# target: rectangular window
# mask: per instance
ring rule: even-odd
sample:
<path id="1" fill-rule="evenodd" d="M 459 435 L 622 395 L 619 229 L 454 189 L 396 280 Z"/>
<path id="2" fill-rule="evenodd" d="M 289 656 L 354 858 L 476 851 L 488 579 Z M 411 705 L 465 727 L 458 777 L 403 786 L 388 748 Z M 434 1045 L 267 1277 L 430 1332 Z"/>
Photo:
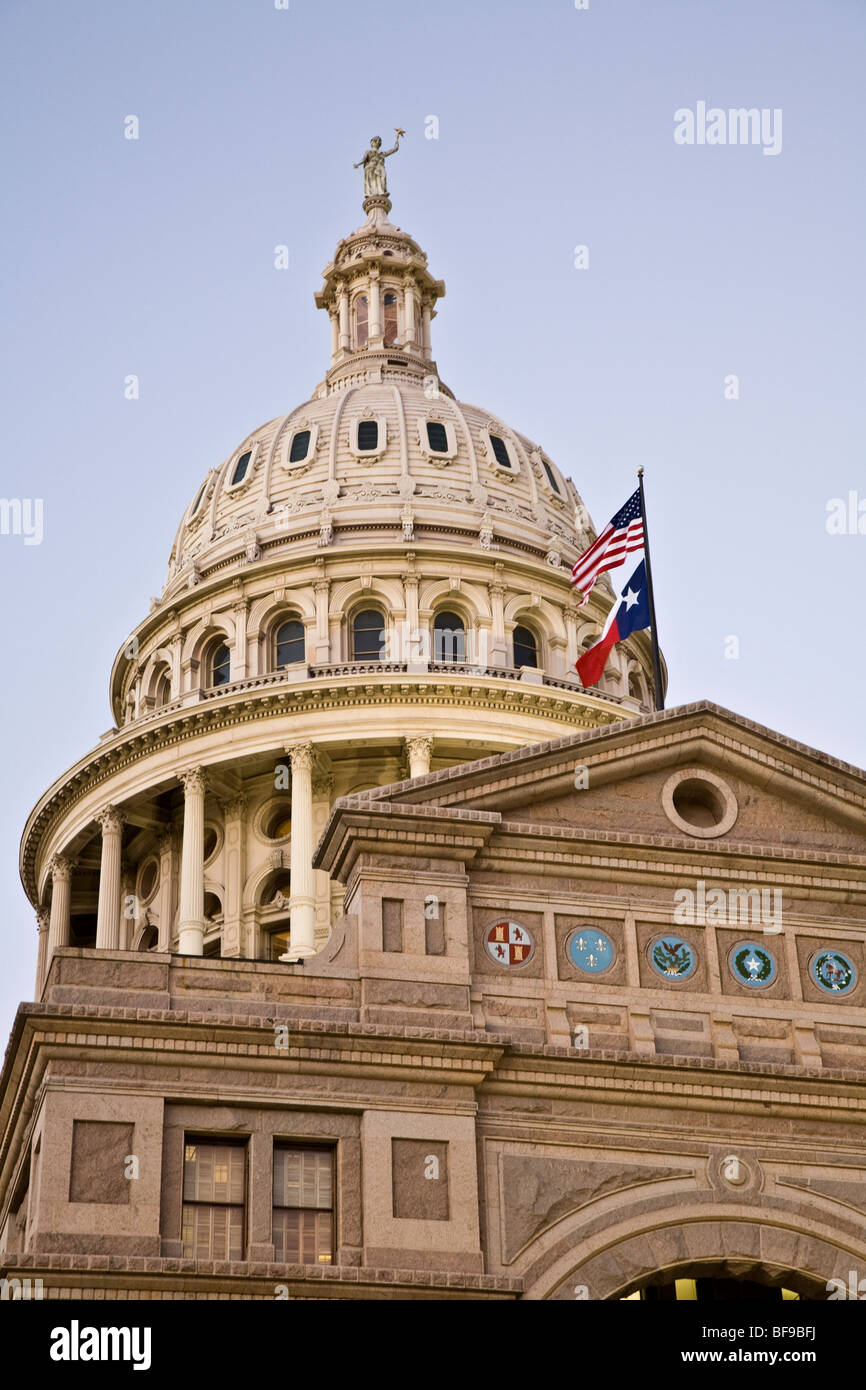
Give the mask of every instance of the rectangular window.
<path id="1" fill-rule="evenodd" d="M 382 917 L 383 951 L 388 952 L 403 952 L 403 900 L 383 898 L 382 903 Z"/>
<path id="2" fill-rule="evenodd" d="M 332 1263 L 334 1256 L 334 1202 L 333 1198 L 334 1152 L 331 1148 L 321 1149 L 280 1145 L 274 1148 L 273 1185 L 273 1238 L 276 1261 L 297 1264 Z"/>
<path id="3" fill-rule="evenodd" d="M 205 1260 L 242 1260 L 244 1256 L 244 1219 L 246 1176 L 246 1144 L 227 1141 L 204 1141 L 187 1137 L 184 1150 L 182 1237 L 184 1257 Z"/>
<path id="4" fill-rule="evenodd" d="M 425 905 L 425 950 L 427 955 L 446 955 L 445 930 L 445 915 L 446 905 L 437 899 Z"/>

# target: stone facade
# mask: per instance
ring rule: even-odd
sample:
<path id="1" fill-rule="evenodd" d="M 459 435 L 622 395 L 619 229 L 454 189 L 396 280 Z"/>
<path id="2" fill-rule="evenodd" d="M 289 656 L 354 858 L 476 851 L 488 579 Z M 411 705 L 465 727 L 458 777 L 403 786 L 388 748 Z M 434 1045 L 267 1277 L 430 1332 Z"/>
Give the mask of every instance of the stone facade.
<path id="1" fill-rule="evenodd" d="M 679 1275 L 749 1278 L 815 1298 L 866 1262 L 866 1086 L 864 773 L 706 703 L 646 716 L 337 800 L 313 860 L 345 889 L 345 911 L 321 952 L 299 964 L 58 948 L 40 1002 L 21 1007 L 2 1081 L 4 1273 L 41 1277 L 47 1291 L 99 1289 L 109 1296 L 281 1297 L 611 1299 Z M 184 1145 L 238 1139 L 246 1152 L 243 1259 L 192 1259 L 182 1237 Z M 327 1262 L 293 1264 L 276 1260 L 272 1229 L 274 1152 L 285 1142 L 328 1149 L 334 1162 L 334 1238 Z M 653 941 L 682 939 L 692 951 L 691 969 L 667 973 L 652 963 Z M 573 943 L 596 933 L 613 946 L 598 971 Z M 117 1165 L 132 1154 L 138 1165 L 125 1202 Z M 832 954 L 851 974 L 815 975 L 814 962 Z M 753 942 L 753 967 L 735 975 L 736 945 Z M 758 956 L 770 956 L 776 972 L 756 981 Z"/>

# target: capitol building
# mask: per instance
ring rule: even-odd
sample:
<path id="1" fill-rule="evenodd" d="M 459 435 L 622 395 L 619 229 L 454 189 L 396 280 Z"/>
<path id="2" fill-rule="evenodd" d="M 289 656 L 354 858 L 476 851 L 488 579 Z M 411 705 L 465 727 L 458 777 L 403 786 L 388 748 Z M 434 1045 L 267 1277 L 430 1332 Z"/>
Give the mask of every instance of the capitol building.
<path id="1" fill-rule="evenodd" d="M 707 702 L 661 711 L 646 631 L 617 645 L 599 686 L 584 690 L 574 664 L 601 632 L 614 592 L 605 576 L 581 608 L 570 568 L 597 535 L 574 485 L 541 444 L 486 409 L 457 400 L 434 359 L 435 318 L 445 291 L 415 238 L 394 224 L 377 143 L 365 157 L 364 222 L 338 244 L 315 298 L 329 320 L 330 361 L 309 399 L 252 431 L 191 486 L 161 594 L 120 646 L 109 678 L 113 728 L 39 798 L 23 831 L 20 873 L 37 922 L 34 1000 L 19 1007 L 0 1083 L 0 1277 L 40 1281 L 46 1298 L 825 1299 L 831 1281 L 866 1276 L 866 773 Z"/>

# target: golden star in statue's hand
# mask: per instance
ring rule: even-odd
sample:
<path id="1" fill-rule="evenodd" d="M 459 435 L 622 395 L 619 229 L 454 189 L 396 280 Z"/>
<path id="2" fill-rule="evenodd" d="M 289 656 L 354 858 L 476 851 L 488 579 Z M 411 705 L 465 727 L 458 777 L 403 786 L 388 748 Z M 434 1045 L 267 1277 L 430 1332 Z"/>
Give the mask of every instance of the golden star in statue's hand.
<path id="1" fill-rule="evenodd" d="M 395 128 L 395 133 L 397 137 L 405 136 L 405 130 L 399 128 Z"/>

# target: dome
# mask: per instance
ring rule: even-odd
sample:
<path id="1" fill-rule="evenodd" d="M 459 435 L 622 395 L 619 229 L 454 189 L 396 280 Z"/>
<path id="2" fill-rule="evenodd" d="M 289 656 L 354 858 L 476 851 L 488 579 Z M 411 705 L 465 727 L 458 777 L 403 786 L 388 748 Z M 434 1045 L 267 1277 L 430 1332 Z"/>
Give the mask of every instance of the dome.
<path id="1" fill-rule="evenodd" d="M 332 365 L 308 401 L 253 431 L 197 486 L 173 545 L 163 602 L 228 564 L 253 564 L 263 556 L 310 546 L 326 552 L 367 532 L 378 541 L 411 541 L 434 532 L 448 535 L 455 546 L 492 550 L 503 547 L 536 556 L 553 566 L 569 565 L 592 536 L 581 497 L 539 445 L 484 408 L 459 402 L 441 380 L 430 354 L 430 322 L 445 286 L 428 275 L 424 252 L 375 206 L 363 226 L 339 244 L 316 302 L 332 320 Z"/>
<path id="2" fill-rule="evenodd" d="M 581 608 L 571 582 L 570 567 L 594 534 L 575 488 L 538 444 L 486 409 L 460 402 L 440 377 L 431 344 L 432 324 L 444 292 L 416 241 L 389 220 L 390 200 L 379 187 L 364 199 L 365 222 L 338 244 L 315 300 L 330 322 L 330 365 L 308 400 L 251 432 L 196 487 L 173 544 L 165 589 L 118 650 L 110 678 L 113 727 L 43 794 L 27 821 L 21 849 L 22 880 L 40 919 L 39 988 L 55 950 L 67 946 L 214 954 L 258 961 L 298 959 L 319 951 L 343 909 L 343 890 L 312 867 L 313 849 L 337 798 L 611 722 L 652 707 L 650 639 L 642 631 L 619 643 L 598 686 L 586 691 L 576 675 L 575 660 L 598 636 L 613 592 L 605 575 Z"/>

